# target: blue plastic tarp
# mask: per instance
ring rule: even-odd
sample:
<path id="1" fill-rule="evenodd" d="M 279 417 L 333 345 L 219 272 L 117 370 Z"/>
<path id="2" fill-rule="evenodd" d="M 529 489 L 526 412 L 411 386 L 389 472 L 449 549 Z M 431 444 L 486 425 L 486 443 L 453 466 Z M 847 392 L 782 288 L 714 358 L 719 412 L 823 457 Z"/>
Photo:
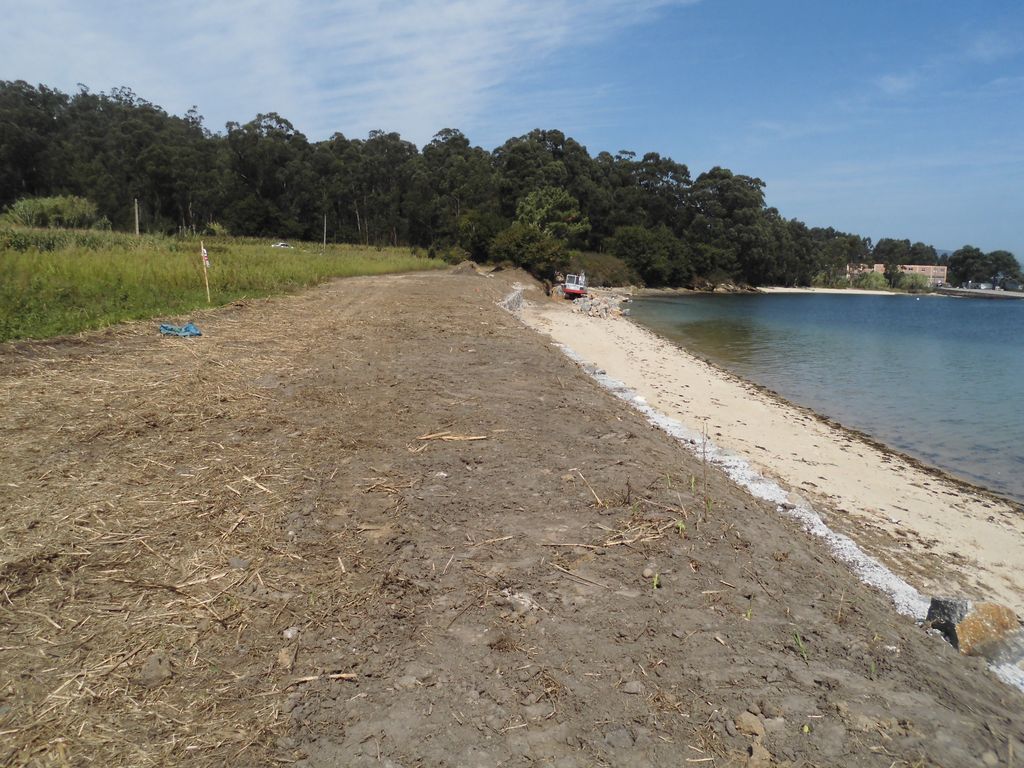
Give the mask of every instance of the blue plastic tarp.
<path id="1" fill-rule="evenodd" d="M 201 336 L 202 334 L 199 328 L 190 322 L 184 326 L 177 326 L 169 324 L 161 324 L 159 328 L 161 334 L 179 336 L 184 337 Z"/>

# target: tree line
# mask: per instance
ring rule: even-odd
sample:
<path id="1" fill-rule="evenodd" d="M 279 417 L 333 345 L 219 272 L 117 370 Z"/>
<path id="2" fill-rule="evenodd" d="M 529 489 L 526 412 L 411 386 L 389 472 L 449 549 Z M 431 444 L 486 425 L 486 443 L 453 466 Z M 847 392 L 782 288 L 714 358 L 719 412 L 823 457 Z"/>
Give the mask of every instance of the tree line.
<path id="1" fill-rule="evenodd" d="M 612 254 L 648 286 L 675 286 L 730 282 L 757 285 L 841 285 L 849 263 L 938 263 L 941 259 L 932 245 L 885 239 L 879 241 L 786 218 L 764 202 L 764 181 L 717 166 L 693 178 L 687 165 L 656 153 L 602 152 L 592 157 L 583 145 L 557 130 L 533 130 L 490 151 L 474 146 L 460 130 L 444 129 L 421 149 L 394 132 L 373 131 L 364 140 L 338 134 L 313 143 L 277 113 L 260 114 L 247 123 L 230 122 L 223 133 L 209 131 L 194 108 L 182 116 L 171 115 L 124 87 L 96 94 L 83 87 L 73 95 L 19 81 L 0 81 L 0 209 L 30 198 L 73 196 L 87 199 L 98 225 L 124 231 L 134 228 L 133 200 L 138 200 L 145 231 L 176 233 L 226 232 L 233 235 L 320 240 L 325 217 L 330 242 L 417 246 L 451 258 L 510 261 L 546 278 L 592 254 Z M 956 279 L 969 279 L 998 261 L 1003 274 L 1020 274 L 1016 259 L 1005 251 L 987 255 L 967 245 L 948 259 Z"/>

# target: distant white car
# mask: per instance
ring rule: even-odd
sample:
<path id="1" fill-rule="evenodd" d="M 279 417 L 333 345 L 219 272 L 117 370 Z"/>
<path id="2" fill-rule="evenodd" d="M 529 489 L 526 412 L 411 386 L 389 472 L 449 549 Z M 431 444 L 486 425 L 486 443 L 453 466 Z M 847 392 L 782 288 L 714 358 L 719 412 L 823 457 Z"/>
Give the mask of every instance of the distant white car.
<path id="1" fill-rule="evenodd" d="M 285 242 L 274 243 L 271 247 L 276 248 L 292 248 L 294 247 Z"/>

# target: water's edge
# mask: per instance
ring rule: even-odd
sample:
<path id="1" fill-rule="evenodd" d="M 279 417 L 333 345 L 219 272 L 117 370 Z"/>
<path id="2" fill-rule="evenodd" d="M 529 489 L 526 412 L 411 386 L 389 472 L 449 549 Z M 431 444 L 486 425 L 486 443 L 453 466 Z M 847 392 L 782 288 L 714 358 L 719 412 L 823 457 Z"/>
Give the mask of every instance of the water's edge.
<path id="1" fill-rule="evenodd" d="M 828 427 L 839 431 L 889 456 L 899 459 L 908 465 L 933 477 L 947 482 L 962 491 L 1005 505 L 1017 512 L 1024 513 L 1024 503 L 1015 498 L 957 475 L 949 469 L 931 464 L 921 458 L 886 443 L 881 439 L 859 428 L 849 426 L 832 417 L 823 414 L 808 406 L 795 402 L 772 388 L 742 376 L 724 367 L 719 363 L 689 348 L 681 342 L 661 333 L 631 317 L 622 318 L 641 331 L 675 347 L 684 354 L 711 368 L 720 375 L 743 386 L 749 387 L 780 405 L 797 411 Z"/>
<path id="2" fill-rule="evenodd" d="M 629 314 L 633 324 L 735 380 L 768 395 L 930 473 L 954 479 L 959 486 L 1019 508 L 1024 507 L 1024 424 L 1020 420 L 1024 402 L 1018 379 L 1024 375 L 1024 313 L 1003 309 L 984 313 L 972 305 L 982 303 L 940 298 L 930 301 L 871 301 L 877 298 L 822 296 L 756 296 L 640 301 Z"/>
<path id="3" fill-rule="evenodd" d="M 555 343 L 558 348 L 601 386 L 645 416 L 648 421 L 677 441 L 692 454 L 720 468 L 728 477 L 755 497 L 773 504 L 778 513 L 793 518 L 810 534 L 823 540 L 834 556 L 847 565 L 862 582 L 886 595 L 900 614 L 910 617 L 920 624 L 925 620 L 930 600 L 912 586 L 877 560 L 866 553 L 850 538 L 829 528 L 809 503 L 802 499 L 790 502 L 790 494 L 777 483 L 764 477 L 742 457 L 723 450 L 705 437 L 648 405 L 645 399 L 622 383 L 586 361 L 567 345 Z M 988 666 L 1002 681 L 1024 692 L 1024 669 L 1012 663 L 992 663 Z"/>

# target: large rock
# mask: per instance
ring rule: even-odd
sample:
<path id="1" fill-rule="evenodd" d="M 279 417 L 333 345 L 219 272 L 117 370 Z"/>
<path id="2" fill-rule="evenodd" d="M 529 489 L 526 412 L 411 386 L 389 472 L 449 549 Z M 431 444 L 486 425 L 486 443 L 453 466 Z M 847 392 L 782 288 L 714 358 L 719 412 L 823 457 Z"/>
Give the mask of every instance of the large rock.
<path id="1" fill-rule="evenodd" d="M 974 603 L 962 598 L 936 598 L 932 599 L 926 620 L 935 628 L 941 631 L 948 641 L 963 654 L 989 657 L 1014 633 L 1020 629 L 1020 622 L 1014 611 L 1005 606 L 989 602 Z"/>
<path id="2" fill-rule="evenodd" d="M 942 597 L 932 597 L 926 620 L 932 627 L 939 630 L 954 647 L 959 647 L 956 635 L 956 627 L 967 615 L 971 608 L 971 601 L 964 598 Z"/>
<path id="3" fill-rule="evenodd" d="M 746 735 L 753 737 L 758 740 L 762 739 L 765 735 L 765 728 L 760 718 L 747 710 L 735 718 L 734 723 L 737 731 Z"/>
<path id="4" fill-rule="evenodd" d="M 1010 634 L 1020 629 L 1020 623 L 1015 613 L 1008 607 L 993 603 L 978 603 L 965 619 L 957 625 L 958 646 L 961 652 L 970 655 L 980 655 L 988 657 L 1005 642 Z"/>

